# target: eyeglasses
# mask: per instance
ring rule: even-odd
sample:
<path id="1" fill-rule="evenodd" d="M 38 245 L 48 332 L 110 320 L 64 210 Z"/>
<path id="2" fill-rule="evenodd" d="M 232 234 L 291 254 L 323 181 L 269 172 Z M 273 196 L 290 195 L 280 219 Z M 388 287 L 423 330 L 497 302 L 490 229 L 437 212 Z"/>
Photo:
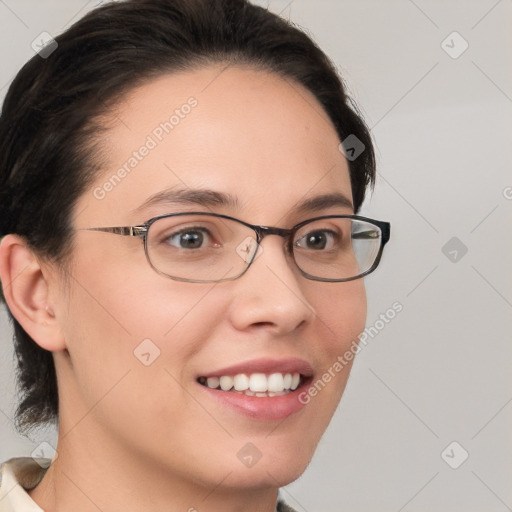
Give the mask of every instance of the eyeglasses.
<path id="1" fill-rule="evenodd" d="M 175 280 L 189 282 L 218 282 L 236 279 L 243 275 L 261 252 L 260 243 L 265 236 L 276 235 L 285 238 L 286 254 L 292 258 L 300 272 L 307 279 L 329 282 L 343 282 L 363 277 L 376 269 L 381 258 L 384 246 L 390 239 L 390 223 L 353 215 L 340 215 L 322 216 L 303 221 L 290 229 L 253 225 L 227 215 L 203 212 L 183 212 L 157 216 L 138 226 L 85 228 L 84 231 L 97 231 L 142 238 L 147 260 L 158 273 Z"/>

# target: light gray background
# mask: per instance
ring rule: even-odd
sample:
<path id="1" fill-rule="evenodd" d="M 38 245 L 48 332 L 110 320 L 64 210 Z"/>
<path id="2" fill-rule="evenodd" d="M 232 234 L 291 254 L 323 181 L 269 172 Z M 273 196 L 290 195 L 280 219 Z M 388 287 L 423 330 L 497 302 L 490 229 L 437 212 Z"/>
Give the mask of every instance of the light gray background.
<path id="1" fill-rule="evenodd" d="M 392 222 L 392 237 L 380 269 L 366 280 L 369 302 L 368 326 L 398 300 L 404 308 L 358 355 L 344 398 L 305 476 L 282 491 L 288 501 L 300 511 L 512 511 L 512 445 L 511 326 L 512 292 L 511 281 L 512 137 L 512 4 L 511 0 L 445 1 L 422 0 L 270 1 L 270 9 L 306 28 L 339 67 L 366 116 L 377 144 L 379 177 L 375 193 L 362 210 L 364 214 Z M 17 70 L 33 53 L 31 42 L 43 31 L 56 35 L 100 1 L 70 0 L 52 1 L 0 0 L 0 97 Z M 17 436 L 11 422 L 15 402 L 10 328 L 2 310 L 1 325 L 0 460 L 29 453 L 43 440 L 53 440 L 52 432 L 40 432 L 30 441 Z M 449 467 L 461 462 L 465 450 L 470 456 L 456 469 Z M 454 30 L 470 45 L 459 57 L 464 42 Z M 442 453 L 453 440 L 459 443 L 446 451 L 443 460 Z M 455 246 L 442 247 L 454 236 Z"/>

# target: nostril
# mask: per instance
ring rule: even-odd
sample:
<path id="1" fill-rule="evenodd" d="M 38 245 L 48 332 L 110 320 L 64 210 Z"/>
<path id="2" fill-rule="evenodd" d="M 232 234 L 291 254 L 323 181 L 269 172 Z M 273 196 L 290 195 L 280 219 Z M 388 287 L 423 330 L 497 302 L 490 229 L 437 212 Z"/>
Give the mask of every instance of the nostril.
<path id="1" fill-rule="evenodd" d="M 275 324 L 271 322 L 254 322 L 252 325 L 252 326 L 257 328 L 260 327 L 267 327 L 274 326 Z"/>

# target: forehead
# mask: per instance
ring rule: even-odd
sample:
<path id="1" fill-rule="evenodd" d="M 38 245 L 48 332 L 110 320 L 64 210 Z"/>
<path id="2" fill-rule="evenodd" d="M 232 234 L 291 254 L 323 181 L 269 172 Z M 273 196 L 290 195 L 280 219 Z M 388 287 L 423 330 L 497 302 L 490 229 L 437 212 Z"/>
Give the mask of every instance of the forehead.
<path id="1" fill-rule="evenodd" d="M 326 113 L 313 95 L 297 83 L 269 72 L 243 67 L 217 65 L 192 71 L 162 76 L 134 89 L 124 97 L 116 109 L 114 122 L 102 142 L 106 161 L 94 185 L 81 199 L 76 211 L 83 212 L 78 223 L 137 222 L 165 212 L 158 204 L 151 204 L 144 213 L 139 207 L 150 197 L 164 190 L 175 189 L 187 190 L 206 189 L 228 194 L 236 199 L 237 208 L 251 214 L 252 222 L 282 218 L 297 202 L 322 194 L 339 192 L 351 199 L 350 181 L 346 159 L 339 150 L 339 141 L 335 130 Z"/>

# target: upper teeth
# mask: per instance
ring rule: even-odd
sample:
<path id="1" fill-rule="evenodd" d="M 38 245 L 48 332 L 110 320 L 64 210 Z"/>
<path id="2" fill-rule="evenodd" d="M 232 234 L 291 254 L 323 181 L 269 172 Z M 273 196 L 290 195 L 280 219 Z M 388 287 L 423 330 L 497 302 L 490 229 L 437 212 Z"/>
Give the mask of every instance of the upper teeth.
<path id="1" fill-rule="evenodd" d="M 253 392 L 267 392 L 278 393 L 287 390 L 294 390 L 298 387 L 300 380 L 300 373 L 275 373 L 268 375 L 261 373 L 254 373 L 249 375 L 245 374 L 238 374 L 234 376 L 208 377 L 205 382 L 204 379 L 199 379 L 210 388 L 215 389 L 220 387 L 223 391 L 229 391 L 234 388 L 235 391 L 245 391 L 249 390 Z"/>

